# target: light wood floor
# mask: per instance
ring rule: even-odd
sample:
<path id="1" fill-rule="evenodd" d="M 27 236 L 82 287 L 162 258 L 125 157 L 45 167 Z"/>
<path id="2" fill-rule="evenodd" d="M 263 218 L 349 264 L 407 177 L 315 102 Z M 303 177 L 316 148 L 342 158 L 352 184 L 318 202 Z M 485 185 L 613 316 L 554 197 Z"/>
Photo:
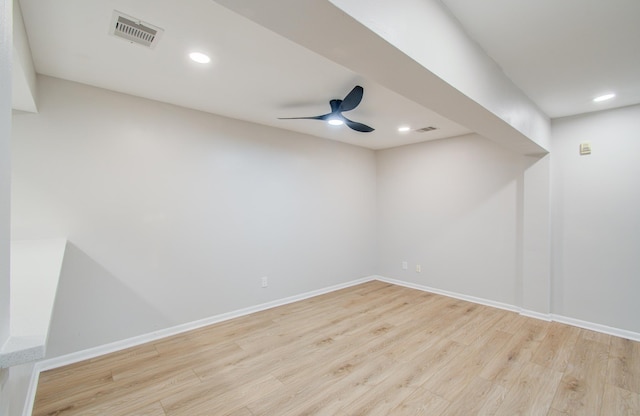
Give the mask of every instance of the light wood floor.
<path id="1" fill-rule="evenodd" d="M 372 282 L 244 317 L 41 374 L 33 415 L 145 415 L 150 416 L 195 415 L 276 416 L 299 415 L 467 415 L 584 415 L 597 416 L 640 415 L 640 343 L 555 323 L 549 323 L 521 316 L 517 314 L 379 282 Z"/>

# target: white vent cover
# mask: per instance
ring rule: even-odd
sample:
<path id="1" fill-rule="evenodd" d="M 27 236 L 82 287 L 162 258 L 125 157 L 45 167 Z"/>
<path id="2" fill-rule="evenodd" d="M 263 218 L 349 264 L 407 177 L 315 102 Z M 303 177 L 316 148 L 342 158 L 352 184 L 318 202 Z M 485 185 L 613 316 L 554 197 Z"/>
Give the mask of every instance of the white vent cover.
<path id="1" fill-rule="evenodd" d="M 424 127 L 416 130 L 414 131 L 421 133 L 432 131 L 437 129 L 438 128 L 431 126 L 427 126 L 429 127 Z"/>
<path id="2" fill-rule="evenodd" d="M 110 34 L 124 39 L 132 43 L 136 43 L 150 48 L 154 48 L 163 32 L 163 29 L 122 13 L 118 11 L 114 10 L 110 28 Z"/>

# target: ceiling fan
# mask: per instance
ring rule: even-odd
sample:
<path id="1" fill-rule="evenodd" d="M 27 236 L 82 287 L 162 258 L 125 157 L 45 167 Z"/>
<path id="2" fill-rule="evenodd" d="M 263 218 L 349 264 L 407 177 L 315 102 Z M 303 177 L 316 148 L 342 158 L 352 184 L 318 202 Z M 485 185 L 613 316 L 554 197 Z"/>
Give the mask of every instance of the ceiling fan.
<path id="1" fill-rule="evenodd" d="M 350 120 L 343 116 L 341 113 L 355 109 L 361 102 L 363 95 L 363 88 L 360 86 L 355 86 L 347 95 L 343 100 L 335 99 L 330 100 L 331 112 L 327 114 L 317 116 L 305 117 L 300 117 L 278 118 L 281 119 L 300 119 L 321 120 L 326 121 L 330 124 L 335 125 L 340 125 L 345 124 L 353 130 L 366 133 L 374 131 L 375 129 L 364 124 Z"/>

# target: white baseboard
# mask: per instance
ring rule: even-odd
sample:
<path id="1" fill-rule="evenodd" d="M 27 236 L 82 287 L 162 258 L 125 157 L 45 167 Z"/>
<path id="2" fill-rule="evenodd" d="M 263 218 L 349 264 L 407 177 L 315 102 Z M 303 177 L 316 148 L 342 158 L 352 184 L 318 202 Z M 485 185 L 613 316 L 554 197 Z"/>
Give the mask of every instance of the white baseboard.
<path id="1" fill-rule="evenodd" d="M 41 372 L 90 359 L 103 355 L 119 351 L 146 343 L 156 341 L 171 336 L 243 316 L 317 296 L 371 281 L 376 280 L 376 276 L 369 276 L 347 282 L 273 301 L 221 314 L 134 337 L 95 347 L 65 355 L 36 362 L 32 374 L 24 409 L 23 416 L 31 415 L 35 397 L 39 376 Z"/>
<path id="2" fill-rule="evenodd" d="M 621 329 L 568 317 L 556 314 L 547 314 L 525 309 L 512 305 L 485 299 L 447 291 L 422 285 L 381 276 L 374 276 L 375 279 L 392 284 L 446 296 L 479 304 L 516 312 L 524 316 L 533 318 L 549 322 L 553 321 L 594 331 L 640 342 L 640 333 Z"/>
<path id="3" fill-rule="evenodd" d="M 553 321 L 552 316 L 551 314 L 547 314 L 534 311 L 525 309 L 520 309 L 519 312 L 521 315 L 549 322 Z"/>
<path id="4" fill-rule="evenodd" d="M 449 297 L 518 313 L 525 316 L 547 321 L 554 321 L 636 341 L 640 341 L 640 333 L 610 327 L 553 314 L 545 314 L 520 308 L 516 306 L 500 302 L 457 293 L 381 276 L 373 275 L 344 283 L 320 289 L 258 305 L 217 315 L 207 318 L 100 346 L 58 357 L 41 361 L 35 364 L 29 388 L 23 416 L 31 415 L 40 372 L 60 367 L 157 340 L 232 319 L 328 293 L 374 280 Z"/>
<path id="5" fill-rule="evenodd" d="M 443 295 L 449 297 L 496 308 L 516 312 L 520 312 L 520 308 L 514 306 L 509 304 L 471 296 L 448 291 L 427 286 L 381 276 L 375 276 L 375 279 L 381 281 L 392 284 L 436 294 Z"/>
<path id="6" fill-rule="evenodd" d="M 56 368 L 93 358 L 150 342 L 225 321 L 306 299 L 375 280 L 375 275 L 366 277 L 289 297 L 249 307 L 182 324 L 168 328 L 115 342 L 87 349 L 58 357 L 43 360 L 38 363 L 42 371 Z"/>
<path id="7" fill-rule="evenodd" d="M 581 320 L 560 315 L 552 314 L 551 316 L 553 321 L 594 331 L 618 337 L 640 342 L 640 333 L 635 332 L 612 327 L 604 325 Z"/>

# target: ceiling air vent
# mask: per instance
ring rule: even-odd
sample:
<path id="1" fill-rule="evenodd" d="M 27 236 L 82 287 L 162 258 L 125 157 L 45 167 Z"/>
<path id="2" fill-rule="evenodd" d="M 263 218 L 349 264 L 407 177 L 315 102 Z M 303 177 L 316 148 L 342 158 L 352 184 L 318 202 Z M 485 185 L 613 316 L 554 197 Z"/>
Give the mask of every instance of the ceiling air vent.
<path id="1" fill-rule="evenodd" d="M 435 130 L 437 130 L 437 128 L 432 126 L 427 126 L 429 127 L 425 127 L 415 130 L 416 132 L 423 133 Z"/>
<path id="2" fill-rule="evenodd" d="M 135 18 L 114 10 L 113 16 L 110 29 L 110 34 L 124 39 L 132 43 L 136 43 L 150 48 L 154 48 L 160 36 L 164 31 L 160 28 Z"/>

